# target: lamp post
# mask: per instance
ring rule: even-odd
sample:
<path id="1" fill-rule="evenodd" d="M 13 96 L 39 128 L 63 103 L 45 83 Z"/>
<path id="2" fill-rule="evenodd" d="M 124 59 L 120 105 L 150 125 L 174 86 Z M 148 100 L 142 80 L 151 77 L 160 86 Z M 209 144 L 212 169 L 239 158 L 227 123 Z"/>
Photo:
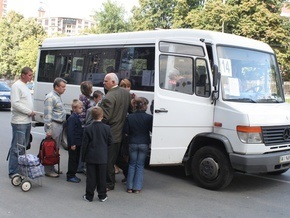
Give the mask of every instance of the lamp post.
<path id="1" fill-rule="evenodd" d="M 222 32 L 224 32 L 224 21 L 223 19 L 222 26 Z M 223 3 L 225 9 L 225 6 L 226 0 L 223 0 Z M 224 13 L 223 12 L 223 14 L 224 14 Z"/>

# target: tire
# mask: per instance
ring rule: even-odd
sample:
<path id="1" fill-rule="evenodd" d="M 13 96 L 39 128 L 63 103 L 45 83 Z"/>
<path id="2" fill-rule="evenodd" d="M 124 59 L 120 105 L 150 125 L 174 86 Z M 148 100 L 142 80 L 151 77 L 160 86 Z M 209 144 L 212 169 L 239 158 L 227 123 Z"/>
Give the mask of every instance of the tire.
<path id="1" fill-rule="evenodd" d="M 68 150 L 68 146 L 67 143 L 68 145 L 67 140 L 67 129 L 66 120 L 63 126 L 62 138 L 61 143 L 62 147 L 66 150 Z"/>
<path id="2" fill-rule="evenodd" d="M 282 170 L 275 171 L 271 172 L 269 172 L 266 174 L 273 175 L 280 175 L 288 171 L 290 169 L 284 169 Z"/>
<path id="3" fill-rule="evenodd" d="M 21 176 L 20 175 L 16 175 L 11 178 L 11 182 L 13 186 L 19 186 L 21 184 L 22 180 Z"/>
<path id="4" fill-rule="evenodd" d="M 30 181 L 24 181 L 23 183 L 22 181 L 21 187 L 22 191 L 27 192 L 31 189 L 32 185 Z"/>
<path id="5" fill-rule="evenodd" d="M 233 170 L 230 163 L 229 159 L 226 153 L 219 149 L 212 146 L 205 146 L 196 151 L 192 159 L 191 168 L 194 180 L 198 183 L 199 186 L 207 189 L 214 190 L 218 190 L 224 188 L 230 184 L 233 178 Z"/>

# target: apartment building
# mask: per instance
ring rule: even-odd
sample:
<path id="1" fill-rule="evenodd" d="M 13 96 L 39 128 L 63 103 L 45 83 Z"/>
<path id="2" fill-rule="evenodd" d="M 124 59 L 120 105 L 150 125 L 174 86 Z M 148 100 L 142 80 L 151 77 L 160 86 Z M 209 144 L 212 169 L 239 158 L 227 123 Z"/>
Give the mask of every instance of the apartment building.
<path id="1" fill-rule="evenodd" d="M 37 20 L 45 29 L 48 34 L 48 35 L 52 36 L 53 35 L 64 35 L 68 36 L 77 35 L 83 31 L 85 29 L 90 28 L 94 26 L 94 21 L 76 18 L 68 17 L 54 17 L 46 16 L 45 11 L 41 6 L 38 11 L 38 15 Z"/>
<path id="2" fill-rule="evenodd" d="M 7 13 L 7 0 L 0 0 L 0 18 L 5 17 Z"/>

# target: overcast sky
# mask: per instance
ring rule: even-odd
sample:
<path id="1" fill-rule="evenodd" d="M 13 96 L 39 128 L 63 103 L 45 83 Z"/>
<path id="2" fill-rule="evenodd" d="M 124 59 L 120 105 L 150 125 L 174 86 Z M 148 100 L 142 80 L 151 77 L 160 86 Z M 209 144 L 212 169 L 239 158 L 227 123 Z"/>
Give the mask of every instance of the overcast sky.
<path id="1" fill-rule="evenodd" d="M 41 6 L 46 11 L 47 15 L 53 17 L 58 16 L 78 18 L 88 18 L 92 15 L 94 11 L 101 9 L 103 3 L 108 0 L 7 0 L 7 7 L 8 11 L 13 10 L 27 17 L 36 17 L 38 14 L 38 10 Z M 130 13 L 130 11 L 134 5 L 138 5 L 138 0 L 111 0 L 112 2 L 116 2 L 119 6 L 123 6 L 128 13 Z"/>

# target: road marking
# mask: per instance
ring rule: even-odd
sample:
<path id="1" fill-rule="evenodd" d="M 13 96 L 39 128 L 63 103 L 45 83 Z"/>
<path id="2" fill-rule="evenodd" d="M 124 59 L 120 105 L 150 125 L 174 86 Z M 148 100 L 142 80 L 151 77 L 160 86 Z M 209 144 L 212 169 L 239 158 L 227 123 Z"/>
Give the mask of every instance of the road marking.
<path id="1" fill-rule="evenodd" d="M 260 178 L 274 181 L 281 182 L 285 183 L 290 184 L 290 181 L 283 180 L 279 179 L 271 178 L 263 176 L 257 175 L 252 174 L 242 173 L 237 172 L 237 173 L 249 176 Z"/>

